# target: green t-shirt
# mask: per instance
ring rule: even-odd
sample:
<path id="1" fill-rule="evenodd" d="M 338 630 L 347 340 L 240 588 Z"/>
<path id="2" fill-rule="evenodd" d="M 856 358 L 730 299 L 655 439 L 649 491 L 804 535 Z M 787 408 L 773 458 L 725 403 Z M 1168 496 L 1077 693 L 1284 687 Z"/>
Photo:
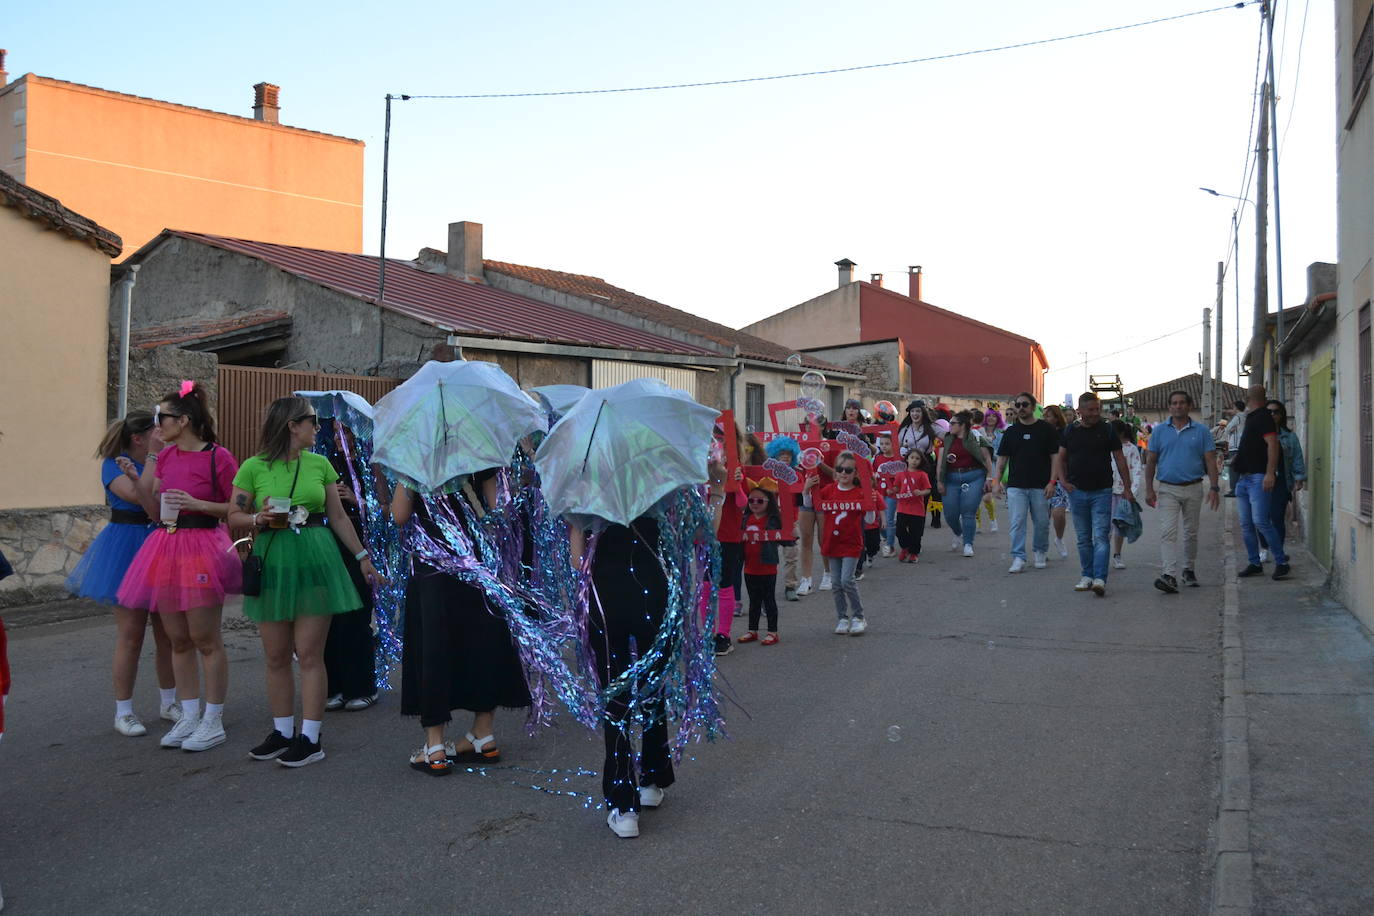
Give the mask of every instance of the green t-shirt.
<path id="1" fill-rule="evenodd" d="M 296 479 L 297 461 L 276 460 L 269 463 L 262 456 L 253 456 L 243 462 L 233 480 L 233 485 L 252 494 L 258 509 L 264 508 L 269 497 L 291 497 L 292 505 L 302 506 L 311 513 L 324 513 L 326 502 L 325 487 L 337 481 L 339 476 L 327 458 L 312 452 L 302 452 L 299 458 L 300 475 Z M 294 495 L 291 489 L 295 479 Z"/>

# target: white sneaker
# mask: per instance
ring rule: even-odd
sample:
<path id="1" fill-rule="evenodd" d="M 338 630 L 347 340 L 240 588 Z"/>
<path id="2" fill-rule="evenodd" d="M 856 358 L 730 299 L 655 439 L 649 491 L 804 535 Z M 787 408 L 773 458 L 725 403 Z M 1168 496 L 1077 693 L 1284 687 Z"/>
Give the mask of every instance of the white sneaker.
<path id="1" fill-rule="evenodd" d="M 833 633 L 837 635 L 848 635 L 851 628 L 851 623 L 848 617 L 839 619 Z"/>
<path id="2" fill-rule="evenodd" d="M 200 724 L 200 716 L 190 717 L 183 716 L 160 740 L 160 745 L 164 748 L 180 748 L 185 740 L 192 736 Z"/>
<path id="3" fill-rule="evenodd" d="M 137 737 L 146 735 L 147 730 L 137 715 L 131 713 L 115 717 L 113 725 L 114 729 L 121 734 L 128 737 Z"/>
<path id="4" fill-rule="evenodd" d="M 958 551 L 963 545 L 962 537 L 957 535 L 952 537 L 951 546 L 951 551 Z"/>
<path id="5" fill-rule="evenodd" d="M 1061 558 L 1067 558 L 1069 554 L 1067 549 L 1062 539 L 1057 537 L 1055 540 L 1055 545 Z"/>
<path id="6" fill-rule="evenodd" d="M 849 636 L 855 636 L 862 635 L 866 630 L 866 620 L 863 618 L 855 618 L 851 623 L 849 629 Z"/>
<path id="7" fill-rule="evenodd" d="M 639 817 L 638 812 L 622 813 L 617 809 L 612 808 L 609 813 L 607 819 L 608 826 L 618 836 L 622 838 L 634 838 L 639 836 Z"/>
<path id="8" fill-rule="evenodd" d="M 796 593 L 798 597 L 807 596 L 813 592 L 812 581 L 810 578 L 804 578 L 800 580 Z"/>
<path id="9" fill-rule="evenodd" d="M 822 577 L 821 581 L 818 587 L 821 590 L 832 590 L 832 581 L 830 573 L 825 573 Z"/>
<path id="10" fill-rule="evenodd" d="M 1019 557 L 1014 558 L 1008 570 L 1008 574 L 1016 574 L 1022 572 L 1025 567 L 1025 560 Z"/>
<path id="11" fill-rule="evenodd" d="M 882 556 L 890 558 L 890 557 L 894 556 L 895 552 L 892 546 L 888 545 L 884 545 L 882 549 Z"/>
<path id="12" fill-rule="evenodd" d="M 1261 564 L 1265 563 L 1269 561 L 1270 557 L 1269 551 L 1266 549 L 1261 549 L 1259 552 L 1259 558 Z"/>
<path id="13" fill-rule="evenodd" d="M 1033 555 L 1033 566 L 1037 569 L 1044 569 L 1047 565 L 1045 553 L 1039 552 L 1035 552 Z"/>
<path id="14" fill-rule="evenodd" d="M 193 733 L 181 743 L 181 749 L 193 752 L 207 750 L 224 743 L 227 737 L 220 717 L 203 717 Z"/>
<path id="15" fill-rule="evenodd" d="M 964 544 L 962 553 L 964 557 L 970 557 L 974 556 L 974 550 L 972 544 Z"/>
<path id="16" fill-rule="evenodd" d="M 661 806 L 664 798 L 664 789 L 656 786 L 640 786 L 640 803 L 642 807 L 655 808 Z"/>
<path id="17" fill-rule="evenodd" d="M 182 711 L 179 702 L 174 702 L 160 707 L 160 718 L 173 723 L 179 722 L 182 716 Z"/>
<path id="18" fill-rule="evenodd" d="M 1074 587 L 1074 590 L 1082 592 L 1090 590 L 1092 587 L 1093 581 L 1090 577 L 1084 576 L 1077 583 Z"/>
<path id="19" fill-rule="evenodd" d="M 1119 555 L 1115 555 L 1112 559 L 1113 568 L 1119 570 L 1127 568 L 1125 562 Z"/>
<path id="20" fill-rule="evenodd" d="M 343 708 L 344 704 L 344 699 L 342 693 L 338 693 L 328 697 L 325 707 L 325 711 L 335 711 Z"/>
<path id="21" fill-rule="evenodd" d="M 994 519 L 990 521 L 990 533 L 996 533 L 999 531 L 998 522 Z"/>
<path id="22" fill-rule="evenodd" d="M 1091 581 L 1091 589 L 1096 596 L 1100 597 L 1105 595 L 1106 589 L 1106 584 L 1104 580 L 1099 578 L 1096 578 Z"/>

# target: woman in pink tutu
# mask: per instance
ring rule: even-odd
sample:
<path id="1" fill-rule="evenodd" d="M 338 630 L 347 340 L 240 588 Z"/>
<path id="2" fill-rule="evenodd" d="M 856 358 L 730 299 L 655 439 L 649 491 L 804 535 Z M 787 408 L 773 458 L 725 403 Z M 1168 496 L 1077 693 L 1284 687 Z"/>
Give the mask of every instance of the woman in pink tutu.
<path id="1" fill-rule="evenodd" d="M 161 739 L 161 746 L 201 752 L 227 740 L 221 720 L 228 678 L 227 659 L 220 633 L 224 595 L 240 591 L 242 568 L 224 525 L 238 463 L 231 453 L 216 443 L 214 424 L 202 388 L 186 380 L 177 392 L 162 399 L 155 412 L 155 427 L 167 446 L 150 458 L 139 480 L 140 493 L 161 504 L 162 525 L 136 554 L 117 595 L 119 605 L 158 613 L 172 644 L 175 681 L 183 718 Z M 200 709 L 200 679 L 196 661 L 199 653 L 205 672 L 205 709 Z"/>

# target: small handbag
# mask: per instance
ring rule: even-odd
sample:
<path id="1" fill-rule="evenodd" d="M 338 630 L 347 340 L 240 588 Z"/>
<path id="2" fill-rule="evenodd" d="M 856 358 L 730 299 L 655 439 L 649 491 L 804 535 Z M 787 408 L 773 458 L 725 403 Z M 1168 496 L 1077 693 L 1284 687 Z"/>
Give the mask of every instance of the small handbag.
<path id="1" fill-rule="evenodd" d="M 251 554 L 243 561 L 242 580 L 242 595 L 250 597 L 258 597 L 261 593 L 265 558 L 270 552 L 273 542 L 269 542 L 268 546 L 261 556 Z M 289 495 L 288 500 L 294 498 L 294 490 L 298 480 L 300 471 L 300 462 L 298 458 L 298 464 Z M 272 540 L 275 541 L 275 535 Z"/>

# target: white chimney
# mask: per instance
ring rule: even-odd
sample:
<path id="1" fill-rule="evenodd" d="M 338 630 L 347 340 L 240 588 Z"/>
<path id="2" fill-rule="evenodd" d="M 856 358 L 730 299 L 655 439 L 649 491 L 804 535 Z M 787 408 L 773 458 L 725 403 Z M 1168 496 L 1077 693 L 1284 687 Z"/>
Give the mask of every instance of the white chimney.
<path id="1" fill-rule="evenodd" d="M 843 287 L 853 282 L 854 276 L 854 270 L 857 265 L 846 257 L 834 263 L 838 269 L 838 286 Z"/>
<path id="2" fill-rule="evenodd" d="M 449 232 L 446 268 L 449 275 L 462 279 L 484 281 L 483 259 L 482 224 L 464 221 L 449 224 Z"/>

